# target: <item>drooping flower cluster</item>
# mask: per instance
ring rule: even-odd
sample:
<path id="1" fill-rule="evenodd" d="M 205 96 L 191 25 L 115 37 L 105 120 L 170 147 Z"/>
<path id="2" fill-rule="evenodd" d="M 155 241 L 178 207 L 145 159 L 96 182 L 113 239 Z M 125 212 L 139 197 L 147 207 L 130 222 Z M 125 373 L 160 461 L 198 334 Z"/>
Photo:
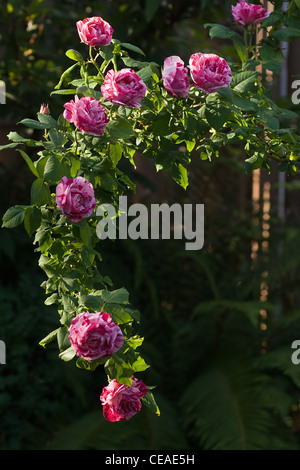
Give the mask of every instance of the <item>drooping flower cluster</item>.
<path id="1" fill-rule="evenodd" d="M 89 97 L 77 97 L 64 105 L 64 118 L 75 126 L 81 133 L 99 137 L 103 136 L 109 120 L 105 106 L 105 99 L 114 105 L 139 108 L 147 92 L 146 84 L 132 68 L 125 68 L 118 71 L 114 70 L 108 71 L 101 86 L 102 101 Z M 187 98 L 192 85 L 206 93 L 214 93 L 220 88 L 230 86 L 232 72 L 225 59 L 215 54 L 196 52 L 190 56 L 189 65 L 185 67 L 183 60 L 176 55 L 165 58 L 162 73 L 162 83 L 169 96 Z M 101 312 L 91 313 L 85 312 L 77 315 L 72 321 L 69 327 L 69 338 L 75 354 L 89 361 L 110 357 L 122 347 L 124 340 L 122 330 L 112 319 L 108 313 Z M 109 421 L 127 420 L 141 410 L 141 398 L 147 394 L 147 386 L 133 376 L 131 386 L 118 383 L 116 379 L 111 380 L 107 386 L 103 388 L 100 398 L 103 408 L 104 417 Z M 65 175 L 56 188 L 56 202 L 65 216 L 73 223 L 78 223 L 84 218 L 90 217 L 97 205 L 92 184 L 80 176 L 68 179 Z M 76 23 L 80 40 L 91 48 L 110 45 L 114 29 L 100 17 L 90 17 Z M 254 5 L 241 0 L 237 5 L 231 7 L 234 20 L 245 26 L 261 21 L 270 14 L 260 5 Z M 40 113 L 47 113 L 46 107 Z"/>

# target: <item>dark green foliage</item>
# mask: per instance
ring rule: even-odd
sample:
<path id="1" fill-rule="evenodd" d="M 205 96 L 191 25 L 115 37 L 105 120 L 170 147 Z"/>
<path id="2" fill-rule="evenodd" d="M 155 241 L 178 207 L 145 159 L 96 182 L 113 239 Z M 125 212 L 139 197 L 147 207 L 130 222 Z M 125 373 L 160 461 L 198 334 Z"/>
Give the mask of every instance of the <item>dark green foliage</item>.
<path id="1" fill-rule="evenodd" d="M 225 156 L 226 166 L 213 160 L 211 171 L 204 160 L 215 157 L 219 136 L 216 132 L 210 146 L 206 145 L 200 172 L 198 166 L 192 164 L 189 170 L 193 189 L 181 199 L 206 204 L 205 249 L 195 253 L 186 252 L 182 243 L 165 241 L 102 242 L 103 259 L 98 266 L 114 280 L 120 302 L 110 302 L 111 313 L 117 315 L 125 287 L 131 292 L 131 301 L 143 315 L 138 334 L 148 336 L 143 349 L 145 359 L 152 367 L 144 372 L 148 383 L 156 385 L 159 391 L 156 397 L 162 416 L 156 417 L 146 409 L 126 423 L 107 423 L 102 417 L 100 404 L 91 411 L 91 403 L 97 403 L 105 376 L 98 370 L 88 374 L 83 363 L 69 365 L 57 360 L 57 351 L 45 339 L 46 351 L 38 345 L 38 340 L 57 326 L 49 298 L 45 307 L 40 285 L 45 280 L 37 268 L 31 245 L 23 242 L 24 234 L 18 230 L 13 234 L 6 229 L 0 232 L 1 316 L 0 339 L 7 342 L 7 365 L 0 365 L 0 449 L 243 449 L 299 449 L 299 407 L 300 367 L 291 362 L 291 343 L 300 337 L 298 253 L 299 227 L 294 223 L 283 228 L 273 217 L 269 252 L 260 254 L 256 263 L 251 260 L 251 241 L 262 241 L 260 228 L 253 223 L 252 206 L 239 203 L 235 185 L 242 177 L 239 149 L 231 147 Z M 44 23 L 44 2 L 31 2 L 25 7 L 18 1 L 11 1 L 12 11 L 5 12 L 2 19 L 11 24 L 10 35 L 14 37 L 1 64 L 3 78 L 7 79 L 10 70 L 9 92 L 17 97 L 17 108 L 29 105 L 35 116 L 40 104 L 57 83 L 57 78 L 70 60 L 81 58 L 75 50 L 64 57 L 64 51 L 78 40 L 75 28 L 61 34 L 62 26 L 82 17 L 88 3 L 92 6 L 100 2 L 82 2 L 79 7 L 69 0 L 58 8 L 49 9 Z M 101 14 L 114 24 L 120 38 L 148 47 L 154 61 L 158 55 L 157 44 L 162 45 L 161 54 L 180 43 L 180 52 L 185 51 L 183 38 L 190 25 L 195 11 L 206 11 L 208 22 L 216 11 L 206 2 L 147 2 L 117 2 L 106 2 Z M 219 130 L 229 118 L 229 106 L 239 115 L 258 111 L 260 96 L 255 104 L 240 94 L 255 89 L 256 73 L 251 70 L 252 62 L 248 69 L 235 77 L 234 92 L 224 91 L 208 99 L 201 112 L 209 125 Z M 24 212 L 21 204 L 29 204 L 24 186 L 28 183 L 27 173 L 22 171 L 23 185 L 16 182 L 12 192 L 20 205 L 9 218 L 13 225 L 23 217 L 29 236 L 40 225 L 40 215 L 32 208 Z M 113 130 L 116 142 L 109 146 L 110 168 L 95 160 L 100 172 L 114 171 L 121 157 L 117 138 L 131 136 L 127 116 L 120 116 Z M 21 155 L 32 171 L 52 182 L 58 181 L 65 171 L 60 165 L 60 153 L 34 166 L 24 150 Z M 268 124 L 269 135 L 275 137 L 278 120 L 296 117 L 272 104 L 272 113 L 257 116 Z M 208 131 L 206 123 L 200 130 L 192 127 L 192 114 L 182 114 L 188 151 L 194 150 L 194 134 L 204 135 Z M 262 62 L 278 72 L 282 58 L 266 41 L 260 51 Z M 31 188 L 31 204 L 40 204 L 50 200 L 47 189 L 41 176 Z M 253 154 L 247 161 L 247 170 L 269 165 L 264 150 L 255 153 L 252 138 L 246 143 Z M 153 124 L 153 135 L 164 137 L 173 132 L 168 115 L 162 112 Z M 34 120 L 37 131 L 48 127 L 52 146 L 59 149 L 62 144 L 61 135 L 50 121 L 44 123 Z M 267 21 L 274 27 L 272 41 L 289 39 L 296 31 L 276 29 L 282 16 L 272 15 Z M 59 259 L 61 253 L 59 244 L 42 231 L 39 241 L 46 252 L 51 245 L 52 253 Z M 36 32 L 43 24 L 46 32 L 34 37 L 18 27 L 29 14 Z M 238 143 L 245 137 L 241 126 L 222 137 L 226 146 Z M 166 148 L 156 169 L 170 168 L 168 139 L 162 139 Z M 173 176 L 184 188 L 187 175 L 179 162 L 173 169 Z M 247 59 L 238 35 L 233 35 L 234 50 L 242 63 Z M 283 140 L 289 146 L 294 139 L 290 132 L 283 130 L 282 138 L 273 139 L 275 153 Z M 260 302 L 261 281 L 268 272 L 268 302 Z M 95 308 L 105 299 L 94 294 L 85 298 L 85 305 Z M 34 146 L 35 140 L 13 133 L 11 141 Z M 211 37 L 228 38 L 228 30 L 224 27 L 210 29 Z M 197 40 L 205 38 L 204 29 L 197 24 L 192 30 Z M 88 244 L 90 235 L 86 226 L 79 228 L 84 244 Z M 44 48 L 54 24 L 57 32 L 49 49 Z M 176 36 L 167 37 L 178 19 L 183 20 Z M 63 299 L 66 312 L 75 308 L 69 295 Z M 68 171 L 75 175 L 78 169 L 76 160 L 69 160 Z M 56 333 L 59 346 L 65 342 L 64 326 Z M 7 191 L 4 185 L 1 189 L 3 209 L 7 207 Z M 92 264 L 87 252 L 82 252 L 82 262 Z M 57 69 L 51 65 L 54 57 L 62 59 Z M 148 30 L 156 31 L 154 41 L 146 34 Z M 107 183 L 106 192 L 115 192 L 113 184 Z M 66 275 L 63 280 L 69 287 L 73 278 Z M 50 71 L 47 82 L 43 79 L 46 66 Z M 230 2 L 222 2 L 223 11 L 228 11 Z M 111 367 L 127 368 L 116 361 Z M 146 24 L 139 21 L 142 12 L 146 17 Z M 43 48 L 49 55 L 41 56 Z"/>

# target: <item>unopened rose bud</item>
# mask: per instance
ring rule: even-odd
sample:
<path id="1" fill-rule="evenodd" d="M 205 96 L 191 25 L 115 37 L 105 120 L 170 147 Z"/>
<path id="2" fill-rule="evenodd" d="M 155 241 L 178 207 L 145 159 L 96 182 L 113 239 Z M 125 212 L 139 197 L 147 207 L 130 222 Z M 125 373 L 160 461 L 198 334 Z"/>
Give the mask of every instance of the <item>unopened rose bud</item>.
<path id="1" fill-rule="evenodd" d="M 49 110 L 48 105 L 44 104 L 42 104 L 40 110 L 40 114 L 44 114 L 46 115 L 50 114 Z"/>

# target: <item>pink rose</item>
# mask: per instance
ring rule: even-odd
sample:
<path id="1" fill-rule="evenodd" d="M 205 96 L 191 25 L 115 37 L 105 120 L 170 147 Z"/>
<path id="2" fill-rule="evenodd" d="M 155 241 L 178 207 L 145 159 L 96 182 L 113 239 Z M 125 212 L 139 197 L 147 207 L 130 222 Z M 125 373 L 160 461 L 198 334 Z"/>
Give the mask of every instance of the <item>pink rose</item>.
<path id="1" fill-rule="evenodd" d="M 63 177 L 61 181 L 56 188 L 56 202 L 61 209 L 64 215 L 70 220 L 75 223 L 79 222 L 84 218 L 89 217 L 92 213 L 96 205 L 96 200 L 94 196 L 94 190 L 92 184 L 90 183 L 82 177 L 79 176 L 75 178 L 67 179 L 67 177 Z"/>
<path id="2" fill-rule="evenodd" d="M 113 29 L 108 22 L 104 21 L 101 17 L 92 17 L 90 18 L 86 18 L 77 22 L 76 24 L 79 36 L 82 42 L 90 46 L 96 46 L 109 45 L 111 42 L 113 33 Z"/>
<path id="3" fill-rule="evenodd" d="M 80 356 L 87 360 L 93 360 L 101 358 L 106 358 L 114 354 L 123 345 L 124 339 L 121 329 L 117 324 L 113 322 L 111 316 L 107 313 L 100 312 L 94 313 L 83 312 L 76 316 L 71 322 L 69 329 L 69 338 L 72 346 L 77 356 Z"/>
<path id="4" fill-rule="evenodd" d="M 83 97 L 79 99 L 77 95 L 75 97 L 75 103 L 72 99 L 70 102 L 64 104 L 65 109 L 63 114 L 64 118 L 75 125 L 81 132 L 96 136 L 102 136 L 104 133 L 105 127 L 109 121 L 105 109 L 98 100 L 91 97 Z"/>
<path id="5" fill-rule="evenodd" d="M 207 93 L 212 93 L 221 87 L 227 87 L 231 80 L 231 70 L 226 61 L 222 58 L 214 54 L 203 54 L 199 52 L 194 54 L 190 57 L 189 66 L 192 78 L 197 88 Z"/>
<path id="6" fill-rule="evenodd" d="M 115 379 L 110 382 L 109 385 L 103 388 L 100 400 L 103 406 L 103 412 L 104 418 L 111 422 L 122 421 L 129 420 L 132 416 L 140 411 L 142 405 L 140 399 L 147 394 L 147 386 L 141 381 L 132 376 L 132 385 L 130 386 L 118 383 Z"/>
<path id="7" fill-rule="evenodd" d="M 131 107 L 140 107 L 142 99 L 144 98 L 147 89 L 145 84 L 141 78 L 130 68 L 126 68 L 116 72 L 113 70 L 109 70 L 105 77 L 104 84 L 100 87 L 104 98 L 112 102 L 113 104 Z"/>
<path id="8" fill-rule="evenodd" d="M 187 97 L 190 87 L 189 79 L 187 71 L 187 68 L 184 67 L 184 63 L 179 56 L 169 56 L 164 61 L 164 65 L 162 73 L 163 83 L 164 87 L 171 96 L 176 97 L 180 96 L 183 97 Z"/>
<path id="9" fill-rule="evenodd" d="M 235 21 L 243 25 L 247 25 L 260 22 L 267 17 L 271 14 L 265 8 L 260 5 L 254 4 L 249 3 L 245 1 L 239 1 L 236 6 L 231 7 L 233 16 Z"/>

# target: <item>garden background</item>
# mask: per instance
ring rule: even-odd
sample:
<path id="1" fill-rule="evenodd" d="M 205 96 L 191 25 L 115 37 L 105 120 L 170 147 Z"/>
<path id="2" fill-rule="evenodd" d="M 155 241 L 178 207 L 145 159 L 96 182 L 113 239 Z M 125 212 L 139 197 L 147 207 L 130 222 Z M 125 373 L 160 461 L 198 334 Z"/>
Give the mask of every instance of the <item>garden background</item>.
<path id="1" fill-rule="evenodd" d="M 190 186 L 185 191 L 177 186 L 167 173 L 158 173 L 149 161 L 141 157 L 132 176 L 137 184 L 137 193 L 131 198 L 136 202 L 200 203 L 205 205 L 205 242 L 202 251 L 185 251 L 183 241 L 121 240 L 117 242 L 104 241 L 102 268 L 114 281 L 115 287 L 124 286 L 129 290 L 131 302 L 141 311 L 140 335 L 146 335 L 142 354 L 151 367 L 145 374 L 148 384 L 156 385 L 156 400 L 162 412 L 159 418 L 145 409 L 125 423 L 109 423 L 103 419 L 99 396 L 105 379 L 101 372 L 88 373 L 57 359 L 57 349 L 50 344 L 44 349 L 37 343 L 56 325 L 56 312 L 44 305 L 45 295 L 40 287 L 45 275 L 39 270 L 32 242 L 22 227 L 12 230 L 0 229 L 0 339 L 6 342 L 6 365 L 0 365 L 0 449 L 275 449 L 300 449 L 300 367 L 291 362 L 291 342 L 300 339 L 299 254 L 299 179 L 278 172 L 275 164 L 271 175 L 264 169 L 247 174 L 245 170 L 243 148 L 228 147 L 219 158 L 202 161 L 196 153 L 189 169 Z M 233 54 L 229 41 L 209 38 L 205 23 L 220 23 L 232 28 L 231 1 L 183 0 L 105 1 L 73 1 L 35 0 L 1 2 L 0 37 L 0 79 L 6 83 L 7 105 L 0 105 L 0 144 L 6 144 L 6 134 L 18 128 L 15 123 L 26 117 L 35 118 L 42 103 L 47 102 L 53 114 L 59 114 L 63 101 L 60 97 L 48 98 L 61 74 L 70 65 L 64 51 L 75 47 L 80 50 L 75 22 L 87 16 L 101 16 L 112 25 L 119 39 L 141 47 L 149 60 L 162 64 L 165 57 L 177 54 L 187 63 L 190 53 L 211 51 L 228 58 Z M 0 152 L 0 216 L 13 204 L 27 204 L 32 178 L 24 161 L 14 149 Z M 287 56 L 277 73 L 270 72 L 269 81 L 276 101 L 297 111 L 300 107 L 291 103 L 292 83 L 299 75 L 299 38 L 282 45 Z M 265 3 L 269 9 L 286 7 L 283 2 Z"/>

